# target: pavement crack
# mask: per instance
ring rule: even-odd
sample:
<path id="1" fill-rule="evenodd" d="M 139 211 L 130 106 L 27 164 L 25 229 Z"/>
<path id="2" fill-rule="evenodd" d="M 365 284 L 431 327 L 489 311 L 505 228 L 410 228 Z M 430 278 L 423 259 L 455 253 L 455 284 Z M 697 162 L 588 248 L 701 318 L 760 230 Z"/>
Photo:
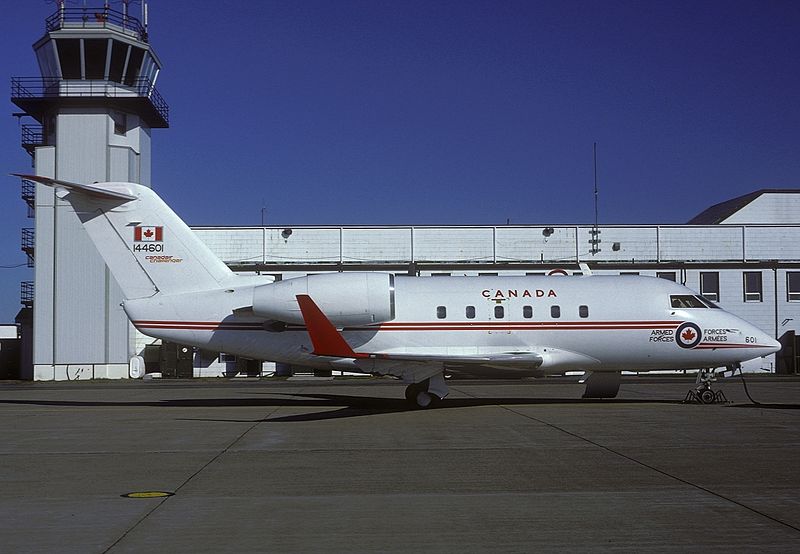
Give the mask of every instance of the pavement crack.
<path id="1" fill-rule="evenodd" d="M 581 435 L 549 422 L 519 411 L 507 406 L 502 406 L 502 408 L 515 414 L 544 425 L 594 446 L 664 476 L 738 506 L 780 525 L 788 528 L 800 533 L 800 528 L 777 518 L 741 502 L 659 468 L 637 459 L 605 445 L 599 443 Z"/>
<path id="2" fill-rule="evenodd" d="M 276 406 L 263 418 L 256 421 L 236 437 L 226 446 L 196 471 L 181 483 L 174 491 L 176 494 L 184 487 L 218 459 L 225 454 L 237 443 L 249 433 L 257 426 L 267 420 L 279 410 L 282 406 Z M 111 551 L 133 531 L 138 527 L 162 506 L 174 496 L 170 496 L 164 498 L 148 511 L 107 548 L 102 552 L 105 554 Z"/>

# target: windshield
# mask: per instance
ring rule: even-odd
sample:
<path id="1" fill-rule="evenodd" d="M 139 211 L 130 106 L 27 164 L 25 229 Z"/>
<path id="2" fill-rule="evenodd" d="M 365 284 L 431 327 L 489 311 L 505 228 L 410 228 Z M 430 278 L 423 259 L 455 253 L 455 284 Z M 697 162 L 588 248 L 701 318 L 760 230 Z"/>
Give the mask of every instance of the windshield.
<path id="1" fill-rule="evenodd" d="M 710 302 L 706 300 L 706 301 L 697 296 L 691 295 L 671 295 L 670 297 L 671 307 L 680 309 L 707 308 L 711 307 Z"/>

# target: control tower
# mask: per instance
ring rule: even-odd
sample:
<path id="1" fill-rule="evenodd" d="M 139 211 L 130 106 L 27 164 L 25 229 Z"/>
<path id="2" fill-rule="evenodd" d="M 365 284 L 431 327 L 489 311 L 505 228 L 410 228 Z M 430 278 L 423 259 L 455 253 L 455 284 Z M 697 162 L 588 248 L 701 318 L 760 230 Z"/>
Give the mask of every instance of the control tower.
<path id="1" fill-rule="evenodd" d="M 168 127 L 168 107 L 154 87 L 162 65 L 149 43 L 146 0 L 142 2 L 142 19 L 129 14 L 130 0 L 101 3 L 95 7 L 69 7 L 57 1 L 57 11 L 45 20 L 44 35 L 33 45 L 41 76 L 12 78 L 12 102 L 24 112 L 23 145 L 32 156 L 35 174 L 80 183 L 111 181 L 130 181 L 151 186 L 151 129 Z M 32 367 L 22 369 L 22 377 L 38 380 L 128 377 L 128 361 L 134 353 L 134 332 L 121 307 L 122 293 L 68 204 L 56 197 L 50 188 L 23 181 L 23 195 L 34 207 L 35 233 L 28 232 L 27 253 L 34 266 L 33 345 Z"/>

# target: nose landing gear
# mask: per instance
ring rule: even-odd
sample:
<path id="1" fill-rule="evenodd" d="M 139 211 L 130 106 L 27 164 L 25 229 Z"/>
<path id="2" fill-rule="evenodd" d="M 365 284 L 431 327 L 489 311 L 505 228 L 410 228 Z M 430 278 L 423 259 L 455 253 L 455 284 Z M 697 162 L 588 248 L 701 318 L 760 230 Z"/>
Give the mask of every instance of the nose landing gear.
<path id="1" fill-rule="evenodd" d="M 712 385 L 717 379 L 713 369 L 704 368 L 699 371 L 697 376 L 696 387 L 688 391 L 683 403 L 694 402 L 704 404 L 727 403 L 727 398 L 721 390 L 713 390 Z"/>

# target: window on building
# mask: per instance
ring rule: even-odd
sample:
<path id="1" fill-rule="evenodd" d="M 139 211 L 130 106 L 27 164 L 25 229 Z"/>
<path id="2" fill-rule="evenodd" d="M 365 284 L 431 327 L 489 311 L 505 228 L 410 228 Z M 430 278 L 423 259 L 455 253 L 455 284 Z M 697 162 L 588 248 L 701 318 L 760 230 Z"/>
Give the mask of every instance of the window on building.
<path id="1" fill-rule="evenodd" d="M 527 306 L 523 306 L 523 318 L 530 319 L 533 317 L 533 310 L 532 306 L 526 305 Z"/>
<path id="2" fill-rule="evenodd" d="M 500 305 L 496 305 L 494 309 L 494 317 L 497 319 L 503 319 L 504 317 L 504 307 Z"/>
<path id="3" fill-rule="evenodd" d="M 715 302 L 719 301 L 719 272 L 700 272 L 700 291 L 701 295 L 710 300 Z"/>
<path id="4" fill-rule="evenodd" d="M 760 271 L 753 271 L 751 272 L 743 272 L 744 302 L 762 302 L 762 275 Z"/>
<path id="5" fill-rule="evenodd" d="M 469 319 L 473 319 L 475 318 L 476 314 L 475 306 L 467 306 L 465 312 L 466 318 Z"/>
<path id="6" fill-rule="evenodd" d="M 657 272 L 656 277 L 676 282 L 676 272 Z"/>
<path id="7" fill-rule="evenodd" d="M 232 354 L 228 354 L 223 352 L 224 353 L 219 353 L 219 358 L 218 358 L 220 363 L 233 363 L 237 361 L 237 357 L 236 356 Z"/>
<path id="8" fill-rule="evenodd" d="M 561 313 L 560 310 L 560 306 L 556 305 L 552 305 L 550 311 L 552 319 L 553 318 L 560 318 Z"/>
<path id="9" fill-rule="evenodd" d="M 641 274 L 637 271 L 624 271 L 619 273 L 621 274 L 619 275 L 639 275 Z"/>
<path id="10" fill-rule="evenodd" d="M 589 309 L 587 305 L 580 305 L 579 308 L 579 317 L 582 318 L 588 318 L 589 314 Z"/>
<path id="11" fill-rule="evenodd" d="M 114 134 L 117 135 L 124 136 L 127 132 L 128 128 L 127 119 L 127 114 L 120 112 L 112 112 L 111 115 L 114 125 Z"/>
<path id="12" fill-rule="evenodd" d="M 479 271 L 478 276 L 498 276 L 498 273 L 496 272 L 480 272 Z"/>
<path id="13" fill-rule="evenodd" d="M 800 272 L 787 272 L 787 300 L 790 302 L 800 302 Z"/>
<path id="14" fill-rule="evenodd" d="M 436 313 L 438 319 L 442 319 L 446 318 L 446 307 L 444 306 L 437 306 Z"/>
<path id="15" fill-rule="evenodd" d="M 451 273 L 449 272 L 437 272 L 430 275 L 435 276 L 451 276 Z"/>

